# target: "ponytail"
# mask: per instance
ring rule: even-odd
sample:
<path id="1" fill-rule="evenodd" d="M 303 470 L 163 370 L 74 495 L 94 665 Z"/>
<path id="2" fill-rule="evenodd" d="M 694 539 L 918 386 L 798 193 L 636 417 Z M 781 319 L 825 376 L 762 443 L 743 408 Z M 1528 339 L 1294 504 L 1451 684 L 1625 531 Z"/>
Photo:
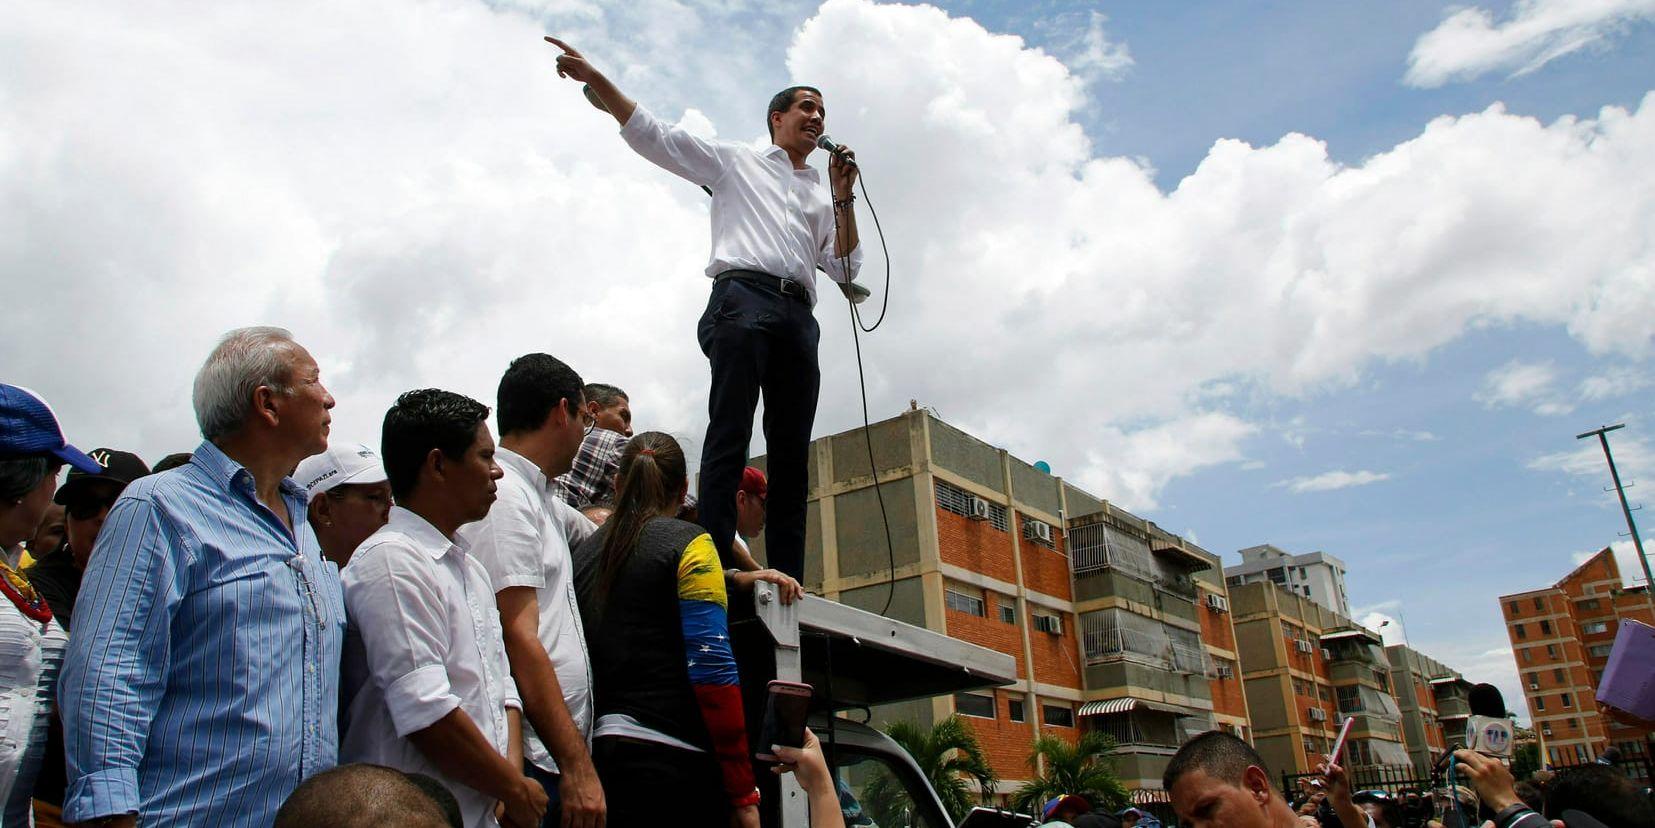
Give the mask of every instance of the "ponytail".
<path id="1" fill-rule="evenodd" d="M 605 523 L 606 536 L 601 547 L 598 564 L 598 596 L 606 599 L 616 577 L 631 555 L 646 524 L 653 518 L 676 514 L 680 504 L 675 499 L 687 482 L 686 462 L 681 447 L 669 434 L 651 431 L 642 433 L 632 438 L 624 448 L 617 473 L 617 491 L 613 514 Z"/>

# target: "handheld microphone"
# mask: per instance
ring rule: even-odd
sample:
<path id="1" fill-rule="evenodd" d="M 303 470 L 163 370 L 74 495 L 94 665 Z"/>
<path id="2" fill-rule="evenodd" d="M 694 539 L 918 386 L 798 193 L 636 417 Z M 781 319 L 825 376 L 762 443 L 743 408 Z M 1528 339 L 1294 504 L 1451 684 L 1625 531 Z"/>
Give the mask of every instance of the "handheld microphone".
<path id="1" fill-rule="evenodd" d="M 1489 756 L 1509 757 L 1513 746 L 1513 721 L 1507 715 L 1507 710 L 1501 692 L 1491 684 L 1482 683 L 1472 686 L 1468 700 L 1471 715 L 1467 719 L 1466 747 Z"/>
<path id="2" fill-rule="evenodd" d="M 845 148 L 836 142 L 825 133 L 819 135 L 816 141 L 816 145 L 820 148 L 840 157 L 848 164 L 855 165 L 854 159 L 844 154 Z"/>

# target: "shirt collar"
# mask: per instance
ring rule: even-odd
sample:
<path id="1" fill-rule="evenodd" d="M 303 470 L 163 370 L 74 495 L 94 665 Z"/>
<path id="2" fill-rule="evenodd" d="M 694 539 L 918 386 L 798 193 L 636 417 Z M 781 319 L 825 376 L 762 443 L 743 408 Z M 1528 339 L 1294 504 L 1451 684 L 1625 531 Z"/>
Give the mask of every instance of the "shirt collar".
<path id="1" fill-rule="evenodd" d="M 452 552 L 466 552 L 468 547 L 461 539 L 450 540 L 424 518 L 418 514 L 401 506 L 393 506 L 390 511 L 389 518 L 384 529 L 404 535 L 418 549 L 424 552 L 434 559 L 439 559 Z"/>
<path id="2" fill-rule="evenodd" d="M 544 490 L 549 488 L 550 482 L 542 470 L 534 463 L 527 458 L 505 447 L 497 447 L 495 457 L 498 464 L 523 476 L 539 490 Z"/>
<path id="3" fill-rule="evenodd" d="M 251 483 L 251 474 L 243 465 L 231 458 L 219 447 L 210 440 L 204 440 L 192 454 L 191 463 L 201 468 L 213 482 L 226 491 L 231 491 L 236 478 L 245 473 Z M 302 503 L 308 503 L 308 495 L 305 489 L 290 478 L 284 476 L 278 487 L 280 492 L 289 498 L 296 498 Z"/>
<path id="4" fill-rule="evenodd" d="M 760 155 L 770 159 L 779 156 L 791 168 L 791 160 L 784 148 L 772 143 L 766 148 L 760 150 Z M 818 169 L 807 163 L 803 169 L 793 168 L 794 173 L 805 174 L 820 182 L 820 173 Z"/>

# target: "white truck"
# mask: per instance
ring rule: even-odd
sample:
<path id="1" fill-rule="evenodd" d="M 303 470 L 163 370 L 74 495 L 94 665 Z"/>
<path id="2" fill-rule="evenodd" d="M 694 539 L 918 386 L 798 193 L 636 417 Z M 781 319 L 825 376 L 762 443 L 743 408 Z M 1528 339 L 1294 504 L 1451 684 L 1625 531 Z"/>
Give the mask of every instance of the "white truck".
<path id="1" fill-rule="evenodd" d="M 811 595 L 784 606 L 770 584 L 759 583 L 749 604 L 738 600 L 732 605 L 731 636 L 741 672 L 750 733 L 759 733 L 767 683 L 774 679 L 811 684 L 813 689 L 811 727 L 819 736 L 838 780 L 847 825 L 886 828 L 955 828 L 926 777 L 903 749 L 874 727 L 835 714 L 874 706 L 1012 684 L 1017 679 L 1013 657 L 880 615 Z M 761 775 L 759 779 L 762 793 L 761 815 L 764 828 L 808 828 L 807 800 L 791 776 Z"/>

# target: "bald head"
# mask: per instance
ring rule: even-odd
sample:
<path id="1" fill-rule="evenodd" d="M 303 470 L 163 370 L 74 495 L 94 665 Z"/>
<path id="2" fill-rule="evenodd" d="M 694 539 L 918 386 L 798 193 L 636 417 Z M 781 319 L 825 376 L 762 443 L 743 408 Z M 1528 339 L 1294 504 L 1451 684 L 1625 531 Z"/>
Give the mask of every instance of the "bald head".
<path id="1" fill-rule="evenodd" d="M 337 767 L 311 777 L 300 784 L 277 812 L 274 828 L 370 828 L 383 825 L 395 825 L 410 828 L 447 828 L 449 823 L 439 804 L 401 772 L 384 766 L 365 764 L 352 764 Z"/>

